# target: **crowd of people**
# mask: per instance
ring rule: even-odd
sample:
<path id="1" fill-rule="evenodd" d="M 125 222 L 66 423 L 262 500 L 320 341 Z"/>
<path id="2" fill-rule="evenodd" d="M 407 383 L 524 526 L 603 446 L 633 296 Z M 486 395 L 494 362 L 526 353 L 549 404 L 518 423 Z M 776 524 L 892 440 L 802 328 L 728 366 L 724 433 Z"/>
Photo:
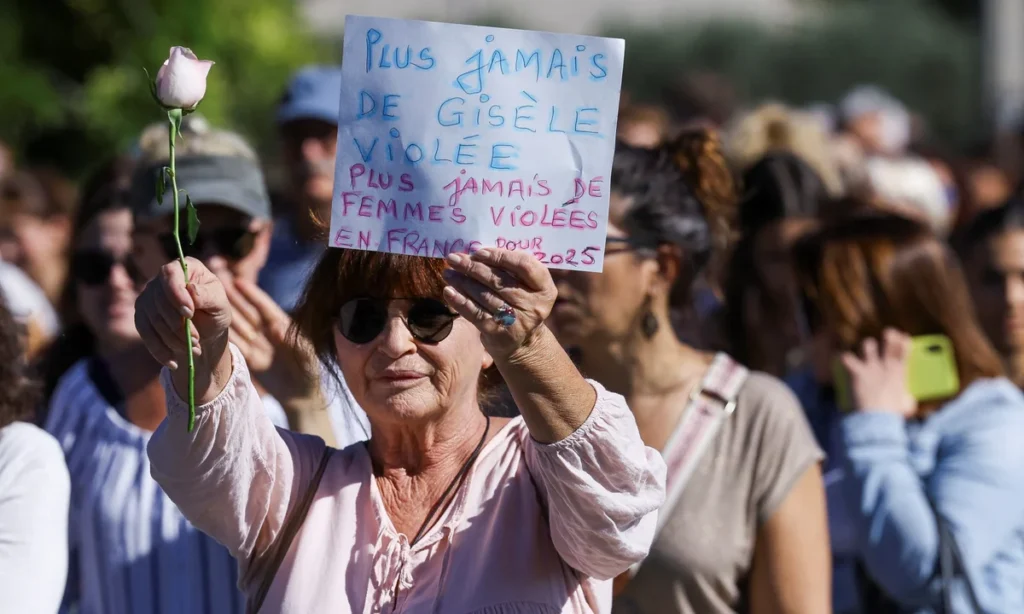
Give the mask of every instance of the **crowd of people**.
<path id="1" fill-rule="evenodd" d="M 0 147 L 0 500 L 0 610 L 13 613 L 148 614 L 371 612 L 783 614 L 1012 614 L 1024 611 L 1024 195 L 1016 187 L 1024 176 L 987 153 L 956 157 L 935 146 L 920 118 L 878 87 L 857 87 L 835 105 L 734 104 L 720 81 L 702 75 L 657 106 L 623 98 L 612 176 L 603 273 L 547 270 L 528 252 L 488 249 L 436 259 L 326 248 L 335 168 L 340 67 L 300 70 L 283 94 L 276 116 L 284 184 L 268 187 L 265 162 L 241 136 L 188 115 L 177 150 L 176 179 L 199 210 L 202 226 L 187 250 L 189 278 L 178 267 L 172 211 L 155 197 L 155 179 L 167 160 L 167 125 L 154 124 L 77 188 L 50 171 L 21 167 Z M 197 416 L 190 430 L 185 359 L 195 357 Z M 194 337 L 183 338 L 182 317 L 192 318 Z"/>

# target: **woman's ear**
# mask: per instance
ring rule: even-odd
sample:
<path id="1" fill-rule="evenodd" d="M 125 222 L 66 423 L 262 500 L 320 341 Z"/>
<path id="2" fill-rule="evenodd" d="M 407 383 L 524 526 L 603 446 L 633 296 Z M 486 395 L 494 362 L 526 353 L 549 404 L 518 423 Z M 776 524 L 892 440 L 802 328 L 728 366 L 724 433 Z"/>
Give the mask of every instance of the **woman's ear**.
<path id="1" fill-rule="evenodd" d="M 657 264 L 657 275 L 654 282 L 655 286 L 654 289 L 660 293 L 668 295 L 682 272 L 683 264 L 683 251 L 679 246 L 666 244 L 658 247 L 655 260 Z"/>
<path id="2" fill-rule="evenodd" d="M 487 370 L 494 364 L 494 360 L 492 356 L 484 349 L 482 356 L 481 369 L 482 372 Z"/>

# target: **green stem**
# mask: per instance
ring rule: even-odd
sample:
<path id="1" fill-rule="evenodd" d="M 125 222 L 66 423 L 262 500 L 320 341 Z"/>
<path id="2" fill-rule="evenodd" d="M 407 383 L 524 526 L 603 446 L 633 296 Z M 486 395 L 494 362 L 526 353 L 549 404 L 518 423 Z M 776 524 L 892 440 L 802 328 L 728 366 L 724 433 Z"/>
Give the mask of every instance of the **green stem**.
<path id="1" fill-rule="evenodd" d="M 179 192 L 176 179 L 175 152 L 175 143 L 177 136 L 177 123 L 169 117 L 170 126 L 169 133 L 169 158 L 170 175 L 173 197 L 174 210 L 173 219 L 173 235 L 178 252 L 179 261 L 187 284 L 188 281 L 188 269 L 183 250 L 180 237 L 179 208 Z M 183 318 L 184 328 L 188 358 L 188 402 L 189 406 L 188 433 L 193 431 L 195 420 L 195 368 L 194 357 L 192 352 L 191 323 L 188 318 Z"/>

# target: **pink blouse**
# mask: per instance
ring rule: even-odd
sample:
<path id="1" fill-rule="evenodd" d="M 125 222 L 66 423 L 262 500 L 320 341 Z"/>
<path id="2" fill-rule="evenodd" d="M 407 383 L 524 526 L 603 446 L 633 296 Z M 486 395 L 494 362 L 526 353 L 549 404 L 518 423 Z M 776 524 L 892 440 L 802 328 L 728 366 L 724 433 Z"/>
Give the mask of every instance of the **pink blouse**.
<path id="1" fill-rule="evenodd" d="M 659 453 L 643 444 L 632 415 L 623 399 L 594 384 L 599 398 L 588 420 L 568 438 L 548 446 L 534 441 L 521 417 L 512 421 L 486 444 L 451 506 L 415 547 L 393 527 L 377 489 L 367 449 L 362 443 L 331 452 L 330 460 L 306 519 L 273 582 L 262 611 L 288 614 L 345 613 L 543 614 L 611 612 L 611 579 L 647 554 L 654 537 L 658 509 L 664 498 L 665 467 Z M 170 412 L 148 443 L 153 477 L 193 524 L 227 547 L 240 563 L 241 590 L 252 596 L 260 581 L 245 574 L 255 559 L 265 554 L 280 531 L 289 510 L 309 486 L 325 446 L 321 439 L 275 428 L 265 414 L 242 357 L 232 348 L 235 369 L 225 390 L 212 402 L 198 409 L 195 430 L 187 432 L 187 407 L 172 388 L 167 371 L 162 375 Z"/>

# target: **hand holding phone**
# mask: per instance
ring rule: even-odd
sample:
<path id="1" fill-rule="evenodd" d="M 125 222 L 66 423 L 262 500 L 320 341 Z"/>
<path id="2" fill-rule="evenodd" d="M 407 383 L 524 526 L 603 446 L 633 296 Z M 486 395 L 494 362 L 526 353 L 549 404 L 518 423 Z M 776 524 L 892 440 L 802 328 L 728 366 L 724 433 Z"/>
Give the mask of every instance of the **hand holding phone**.
<path id="1" fill-rule="evenodd" d="M 845 410 L 890 411 L 908 417 L 915 413 L 918 403 L 950 398 L 959 393 L 959 377 L 951 340 L 943 335 L 922 336 L 913 338 L 888 328 L 883 334 L 882 348 L 875 339 L 866 340 L 863 345 L 863 358 L 850 353 L 844 354 L 834 365 L 834 382 L 838 404 Z"/>

